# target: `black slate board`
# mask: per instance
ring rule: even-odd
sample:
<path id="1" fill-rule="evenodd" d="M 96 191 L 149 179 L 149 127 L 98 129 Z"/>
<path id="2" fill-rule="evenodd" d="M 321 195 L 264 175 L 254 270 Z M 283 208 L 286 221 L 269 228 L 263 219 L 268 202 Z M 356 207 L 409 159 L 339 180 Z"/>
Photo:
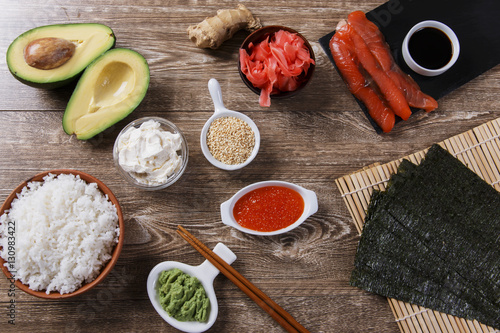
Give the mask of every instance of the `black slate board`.
<path id="1" fill-rule="evenodd" d="M 500 0 L 391 0 L 365 14 L 367 18 L 374 22 L 384 35 L 396 62 L 403 71 L 411 75 L 424 93 L 428 94 L 437 100 L 490 69 L 500 63 Z M 455 65 L 444 74 L 434 77 L 426 77 L 413 72 L 404 62 L 401 52 L 402 42 L 407 32 L 416 24 L 425 20 L 437 20 L 447 25 L 454 30 L 460 42 L 460 55 Z M 335 31 L 328 34 L 319 39 L 320 44 L 334 66 L 334 62 L 329 49 L 329 42 Z M 370 117 L 364 104 L 357 100 L 360 105 L 378 134 L 383 132 Z M 411 112 L 419 111 L 415 109 Z"/>

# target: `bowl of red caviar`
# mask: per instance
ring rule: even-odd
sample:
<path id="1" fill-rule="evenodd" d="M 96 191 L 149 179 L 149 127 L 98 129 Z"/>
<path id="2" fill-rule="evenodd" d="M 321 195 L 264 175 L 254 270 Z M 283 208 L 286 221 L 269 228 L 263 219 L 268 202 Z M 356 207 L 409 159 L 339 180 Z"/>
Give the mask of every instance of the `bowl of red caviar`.
<path id="1" fill-rule="evenodd" d="M 223 223 L 246 233 L 256 235 L 270 236 L 285 233 L 297 227 L 305 221 L 318 210 L 318 203 L 316 194 L 312 191 L 292 183 L 281 181 L 264 181 L 251 184 L 243 188 L 236 193 L 228 200 L 221 204 L 221 218 Z"/>

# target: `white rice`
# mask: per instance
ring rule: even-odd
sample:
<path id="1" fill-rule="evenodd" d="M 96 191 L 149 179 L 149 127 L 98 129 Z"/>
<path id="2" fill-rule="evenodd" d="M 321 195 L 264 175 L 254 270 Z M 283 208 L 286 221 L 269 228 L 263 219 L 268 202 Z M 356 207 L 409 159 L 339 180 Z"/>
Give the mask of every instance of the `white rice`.
<path id="1" fill-rule="evenodd" d="M 99 274 L 103 265 L 111 259 L 111 253 L 118 240 L 120 232 L 116 208 L 98 188 L 96 183 L 89 184 L 77 176 L 66 174 L 54 175 L 50 174 L 44 178 L 44 182 L 30 182 L 13 201 L 9 210 L 0 217 L 0 244 L 2 248 L 0 256 L 7 261 L 6 265 L 15 277 L 35 291 L 45 290 L 47 294 L 55 290 L 61 294 L 73 292 L 86 283 L 93 281 Z M 9 226 L 9 222 L 15 222 L 15 270 L 10 266 L 8 249 L 12 242 Z"/>

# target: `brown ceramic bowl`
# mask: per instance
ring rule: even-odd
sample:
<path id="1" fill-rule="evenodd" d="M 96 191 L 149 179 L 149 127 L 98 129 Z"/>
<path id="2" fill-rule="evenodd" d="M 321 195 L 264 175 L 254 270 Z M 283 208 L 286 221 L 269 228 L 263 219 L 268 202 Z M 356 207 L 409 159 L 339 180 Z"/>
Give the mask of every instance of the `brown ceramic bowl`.
<path id="1" fill-rule="evenodd" d="M 259 29 L 252 33 L 245 39 L 240 48 L 248 51 L 248 47 L 250 43 L 256 44 L 262 41 L 271 35 L 281 30 L 284 30 L 296 34 L 303 39 L 306 47 L 308 48 L 311 57 L 315 62 L 315 56 L 312 48 L 306 38 L 296 31 L 288 27 L 276 25 L 271 25 Z M 305 87 L 311 79 L 314 73 L 315 65 L 311 63 L 307 74 L 302 73 L 301 76 L 305 76 L 301 85 L 295 91 L 282 92 L 270 95 L 271 99 L 276 99 L 290 97 L 295 95 Z M 240 76 L 245 84 L 254 92 L 260 96 L 261 89 L 254 87 L 252 83 L 247 79 L 246 75 L 241 72 L 240 59 L 238 55 L 238 69 Z"/>
<path id="2" fill-rule="evenodd" d="M 79 295 L 89 290 L 101 282 L 110 272 L 118 259 L 123 245 L 124 237 L 124 223 L 122 211 L 117 199 L 108 187 L 104 183 L 92 176 L 77 170 L 63 169 L 58 169 L 40 173 L 23 182 L 12 191 L 3 204 L 0 209 L 0 216 L 11 207 L 11 203 L 28 183 L 34 181 L 43 181 L 43 178 L 50 173 L 55 175 L 62 174 L 69 174 L 78 175 L 80 178 L 88 183 L 97 183 L 98 187 L 116 207 L 119 220 L 120 233 L 118 241 L 113 250 L 111 259 L 102 269 L 100 274 L 91 282 L 83 285 L 78 289 L 70 293 L 61 294 L 58 292 L 52 292 L 48 294 L 44 291 L 35 291 L 31 289 L 26 285 L 15 279 L 15 286 L 27 293 L 41 298 L 52 299 L 58 299 L 67 298 Z M 12 278 L 12 274 L 4 264 L 5 260 L 0 257 L 0 264 L 3 272 L 10 281 Z"/>

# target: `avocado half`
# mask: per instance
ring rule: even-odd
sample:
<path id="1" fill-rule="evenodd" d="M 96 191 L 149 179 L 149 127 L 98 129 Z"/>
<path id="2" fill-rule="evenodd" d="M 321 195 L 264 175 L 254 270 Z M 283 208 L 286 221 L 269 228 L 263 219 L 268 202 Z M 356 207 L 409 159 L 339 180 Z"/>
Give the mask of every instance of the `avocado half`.
<path id="1" fill-rule="evenodd" d="M 75 89 L 67 105 L 63 118 L 63 128 L 67 134 L 75 134 L 78 139 L 86 140 L 91 138 L 127 116 L 138 106 L 145 96 L 149 85 L 150 77 L 148 64 L 144 57 L 138 53 L 129 49 L 118 48 L 107 51 L 87 67 L 79 80 Z"/>
<path id="2" fill-rule="evenodd" d="M 13 76 L 20 81 L 26 84 L 37 88 L 52 89 L 60 87 L 65 85 L 76 79 L 90 63 L 103 53 L 112 48 L 115 44 L 115 36 L 111 28 L 102 24 L 92 23 L 77 23 L 75 24 L 68 24 L 50 25 L 34 28 L 22 34 L 13 41 L 7 50 L 6 61 L 9 69 Z M 47 70 L 39 69 L 29 66 L 24 59 L 24 49 L 31 42 L 37 39 L 51 37 L 65 39 L 75 44 L 75 50 L 73 56 L 65 63 L 61 66 L 57 68 Z"/>

